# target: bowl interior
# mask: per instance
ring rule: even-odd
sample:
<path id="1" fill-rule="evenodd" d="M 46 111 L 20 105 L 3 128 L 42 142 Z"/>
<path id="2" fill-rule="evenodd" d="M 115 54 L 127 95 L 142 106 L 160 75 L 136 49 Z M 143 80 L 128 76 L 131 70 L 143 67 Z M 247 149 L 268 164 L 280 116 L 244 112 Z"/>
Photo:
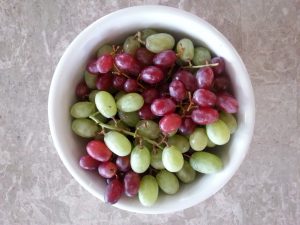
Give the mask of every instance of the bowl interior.
<path id="1" fill-rule="evenodd" d="M 84 171 L 78 165 L 79 158 L 85 153 L 85 141 L 73 134 L 70 127 L 71 121 L 69 113 L 70 106 L 76 101 L 74 92 L 76 84 L 81 80 L 87 61 L 102 44 L 122 42 L 127 36 L 145 28 L 153 28 L 174 34 L 177 37 L 189 37 L 198 45 L 206 46 L 217 55 L 224 57 L 226 61 L 226 69 L 231 79 L 235 93 L 240 105 L 238 116 L 238 130 L 232 137 L 230 143 L 214 151 L 221 156 L 224 163 L 224 170 L 214 175 L 199 176 L 195 182 L 189 185 L 181 185 L 180 192 L 173 196 L 161 194 L 157 203 L 152 207 L 142 207 L 137 198 L 131 199 L 123 198 L 114 206 L 130 211 L 145 213 L 165 213 L 180 210 L 196 204 L 208 198 L 216 192 L 232 177 L 244 158 L 251 140 L 254 123 L 254 106 L 253 93 L 249 77 L 242 61 L 232 45 L 214 28 L 206 22 L 191 14 L 177 9 L 160 6 L 140 6 L 121 10 L 104 17 L 100 19 L 81 32 L 66 50 L 57 67 L 51 85 L 49 99 L 49 120 L 51 132 L 55 146 L 64 164 L 72 175 L 82 186 L 99 199 L 103 200 L 103 195 L 105 184 L 98 174 Z"/>

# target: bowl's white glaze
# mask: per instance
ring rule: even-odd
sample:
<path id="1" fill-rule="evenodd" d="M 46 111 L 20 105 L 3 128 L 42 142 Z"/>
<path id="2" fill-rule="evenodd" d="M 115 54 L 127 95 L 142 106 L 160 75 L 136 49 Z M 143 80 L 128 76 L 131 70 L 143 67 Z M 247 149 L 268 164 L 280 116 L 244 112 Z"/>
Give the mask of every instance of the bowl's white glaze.
<path id="1" fill-rule="evenodd" d="M 115 12 L 101 18 L 89 26 L 77 36 L 65 51 L 56 68 L 50 88 L 48 106 L 48 113 L 50 128 L 54 144 L 61 159 L 68 170 L 77 181 L 88 191 L 96 197 L 102 200 L 105 184 L 96 173 L 87 172 L 81 169 L 78 164 L 79 158 L 83 155 L 85 150 L 83 141 L 71 132 L 71 119 L 69 113 L 70 106 L 75 100 L 74 88 L 81 78 L 87 61 L 92 54 L 104 43 L 115 43 L 143 28 L 154 28 L 169 32 L 178 37 L 189 37 L 198 44 L 205 45 L 217 55 L 224 57 L 226 61 L 226 69 L 232 81 L 235 93 L 240 106 L 238 115 L 238 130 L 232 137 L 230 143 L 220 148 L 218 152 L 224 163 L 224 170 L 214 175 L 200 176 L 195 182 L 189 185 L 182 185 L 179 192 L 173 196 L 161 194 L 157 203 L 151 207 L 145 207 L 140 204 L 137 198 L 131 199 L 124 197 L 114 206 L 122 209 L 134 212 L 151 214 L 168 213 L 188 208 L 205 200 L 222 188 L 235 173 L 245 157 L 249 147 L 253 133 L 255 118 L 255 109 L 253 91 L 248 73 L 240 57 L 234 48 L 225 37 L 212 26 L 205 21 L 194 15 L 178 9 L 162 6 L 140 6 L 123 9 Z"/>

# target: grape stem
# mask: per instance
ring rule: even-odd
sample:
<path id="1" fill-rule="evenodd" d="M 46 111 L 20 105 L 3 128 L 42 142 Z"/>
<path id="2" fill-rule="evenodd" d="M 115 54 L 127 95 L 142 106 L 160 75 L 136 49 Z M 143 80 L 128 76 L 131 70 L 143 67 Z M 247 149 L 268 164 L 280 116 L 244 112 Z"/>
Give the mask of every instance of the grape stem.
<path id="1" fill-rule="evenodd" d="M 97 124 L 103 128 L 110 129 L 108 130 L 113 130 L 121 132 L 127 135 L 129 135 L 135 138 L 137 137 L 137 134 L 123 129 L 121 128 L 116 127 L 103 123 L 96 118 L 94 116 L 98 114 L 100 112 L 97 112 L 89 116 L 90 120 L 91 119 Z M 153 145 L 154 145 L 162 150 L 163 150 L 163 147 L 160 146 L 159 143 L 156 142 L 150 139 L 139 135 L 142 139 Z"/>
<path id="2" fill-rule="evenodd" d="M 182 67 L 183 68 L 193 68 L 191 69 L 195 68 L 193 69 L 199 68 L 210 67 L 214 67 L 219 65 L 219 63 L 215 63 L 211 64 L 206 64 L 204 65 L 190 66 L 191 65 Z"/>

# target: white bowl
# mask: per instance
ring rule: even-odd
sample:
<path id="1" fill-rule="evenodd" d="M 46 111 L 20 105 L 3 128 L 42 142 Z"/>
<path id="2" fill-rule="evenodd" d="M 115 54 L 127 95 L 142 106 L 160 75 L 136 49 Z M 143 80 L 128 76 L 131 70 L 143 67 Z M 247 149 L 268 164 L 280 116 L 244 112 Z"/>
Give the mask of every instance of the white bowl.
<path id="1" fill-rule="evenodd" d="M 197 204 L 207 199 L 223 187 L 235 173 L 245 157 L 248 150 L 253 133 L 255 118 L 255 109 L 253 91 L 247 71 L 239 55 L 227 39 L 210 24 L 194 15 L 178 9 L 162 6 L 138 6 L 120 10 L 103 17 L 90 25 L 77 36 L 65 51 L 57 66 L 51 84 L 48 105 L 48 113 L 50 128 L 54 144 L 61 159 L 68 170 L 77 181 L 89 192 L 103 201 L 103 195 L 105 183 L 97 174 L 85 171 L 80 168 L 78 162 L 85 150 L 83 141 L 71 132 L 71 120 L 69 112 L 71 104 L 75 102 L 74 88 L 81 78 L 86 64 L 91 55 L 103 44 L 121 41 L 130 34 L 147 27 L 159 29 L 169 32 L 179 37 L 189 37 L 197 43 L 206 46 L 217 55 L 223 57 L 226 61 L 226 69 L 232 81 L 234 90 L 240 106 L 238 114 L 238 130 L 232 137 L 230 143 L 218 151 L 224 163 L 224 169 L 217 174 L 202 176 L 190 185 L 181 185 L 179 193 L 171 196 L 160 194 L 159 199 L 153 207 L 145 207 L 140 204 L 137 198 L 130 199 L 123 197 L 115 206 L 122 209 L 134 212 L 150 214 L 168 213 L 184 209 Z"/>

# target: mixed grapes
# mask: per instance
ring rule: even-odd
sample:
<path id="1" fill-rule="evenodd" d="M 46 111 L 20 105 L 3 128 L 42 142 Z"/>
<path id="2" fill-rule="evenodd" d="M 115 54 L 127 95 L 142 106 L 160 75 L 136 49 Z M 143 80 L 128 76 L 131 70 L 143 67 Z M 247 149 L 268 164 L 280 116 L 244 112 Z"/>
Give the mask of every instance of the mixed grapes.
<path id="1" fill-rule="evenodd" d="M 237 122 L 234 115 L 238 110 L 238 103 L 232 93 L 230 80 L 225 71 L 225 62 L 223 58 L 218 56 L 213 56 L 209 49 L 203 46 L 195 46 L 192 40 L 185 38 L 176 41 L 172 35 L 156 31 L 152 29 L 145 29 L 127 38 L 122 45 L 114 45 L 106 44 L 100 47 L 95 56 L 87 63 L 83 78 L 77 86 L 75 91 L 78 101 L 71 106 L 70 113 L 73 118 L 71 127 L 74 133 L 83 138 L 87 138 L 86 153 L 79 160 L 80 167 L 86 170 L 97 171 L 107 185 L 104 194 L 104 201 L 114 205 L 124 194 L 128 197 L 138 197 L 143 206 L 152 206 L 158 200 L 159 189 L 166 194 L 172 195 L 178 192 L 181 185 L 193 182 L 198 174 L 211 174 L 222 170 L 223 164 L 221 159 L 216 154 L 210 153 L 218 151 L 214 147 L 228 143 L 230 136 L 237 130 Z"/>

